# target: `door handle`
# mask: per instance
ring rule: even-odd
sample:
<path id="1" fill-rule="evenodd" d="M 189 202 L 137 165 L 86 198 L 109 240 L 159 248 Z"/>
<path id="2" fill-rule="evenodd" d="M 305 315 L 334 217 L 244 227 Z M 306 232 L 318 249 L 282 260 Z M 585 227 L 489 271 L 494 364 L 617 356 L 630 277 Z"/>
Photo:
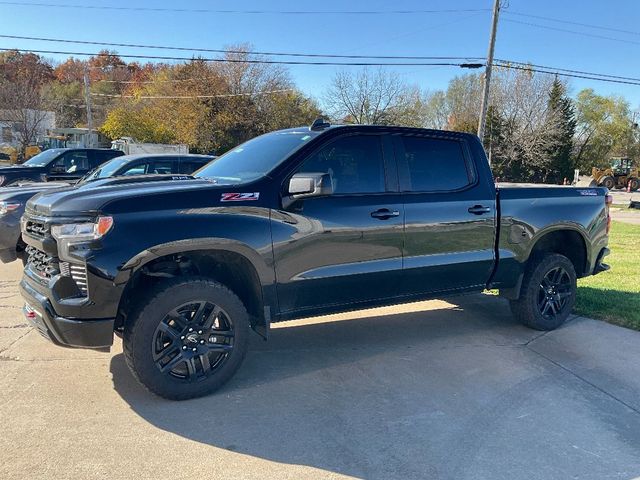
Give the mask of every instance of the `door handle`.
<path id="1" fill-rule="evenodd" d="M 476 215 L 480 215 L 491 212 L 491 208 L 489 207 L 484 206 L 480 205 L 474 205 L 468 209 L 468 212 Z"/>
<path id="2" fill-rule="evenodd" d="M 386 220 L 393 217 L 398 217 L 400 214 L 400 212 L 396 210 L 390 210 L 386 208 L 384 208 L 373 212 L 371 212 L 371 217 L 376 218 L 382 220 Z"/>

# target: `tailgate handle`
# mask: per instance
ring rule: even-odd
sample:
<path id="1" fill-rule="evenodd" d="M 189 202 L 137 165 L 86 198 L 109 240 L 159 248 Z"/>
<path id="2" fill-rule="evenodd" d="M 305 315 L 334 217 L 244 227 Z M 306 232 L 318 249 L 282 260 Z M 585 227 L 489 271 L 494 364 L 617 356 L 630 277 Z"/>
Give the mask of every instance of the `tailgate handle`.
<path id="1" fill-rule="evenodd" d="M 371 213 L 371 217 L 376 218 L 382 220 L 386 220 L 393 217 L 398 217 L 400 213 L 396 210 L 392 211 L 386 208 L 385 208 L 377 210 Z"/>
<path id="2" fill-rule="evenodd" d="M 468 212 L 476 215 L 480 215 L 491 212 L 491 208 L 489 207 L 484 206 L 480 205 L 474 205 L 468 209 Z"/>

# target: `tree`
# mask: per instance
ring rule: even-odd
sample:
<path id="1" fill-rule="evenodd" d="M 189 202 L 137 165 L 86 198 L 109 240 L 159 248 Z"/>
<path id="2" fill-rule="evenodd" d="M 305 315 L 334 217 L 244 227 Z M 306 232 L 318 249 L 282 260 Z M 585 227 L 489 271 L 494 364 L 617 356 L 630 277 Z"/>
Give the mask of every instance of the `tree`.
<path id="1" fill-rule="evenodd" d="M 423 109 L 424 99 L 419 90 L 404 83 L 397 74 L 380 69 L 372 72 L 366 68 L 354 74 L 344 71 L 337 72 L 324 96 L 324 103 L 328 112 L 332 118 L 339 122 L 362 124 L 395 124 L 421 126 L 425 118 Z"/>
<path id="2" fill-rule="evenodd" d="M 149 72 L 142 79 L 137 73 L 125 92 L 134 98 L 121 97 L 110 109 L 101 131 L 109 137 L 130 136 L 140 141 L 170 143 L 187 143 L 193 151 L 205 153 L 213 151 L 221 153 L 252 137 L 272 130 L 309 124 L 320 112 L 315 102 L 298 91 L 286 72 L 279 67 L 253 63 L 254 55 L 245 50 L 246 46 L 234 46 L 226 56 L 229 62 L 220 64 L 197 59 L 178 65 L 166 65 Z M 95 88 L 99 85 L 111 85 L 106 82 L 98 82 Z"/>
<path id="3" fill-rule="evenodd" d="M 578 93 L 575 104 L 576 112 L 576 140 L 575 163 L 582 171 L 590 172 L 593 166 L 603 166 L 607 165 L 611 156 L 632 155 L 637 147 L 636 131 L 629 105 L 623 98 L 615 96 L 601 96 L 596 94 L 593 89 L 584 89 Z"/>
<path id="4" fill-rule="evenodd" d="M 549 137 L 549 146 L 546 153 L 550 160 L 549 172 L 545 180 L 561 184 L 564 178 L 572 179 L 574 167 L 573 150 L 573 140 L 576 128 L 575 112 L 572 102 L 566 95 L 565 86 L 556 78 L 553 83 L 549 94 L 546 131 Z"/>
<path id="5" fill-rule="evenodd" d="M 21 153 L 24 154 L 26 147 L 35 143 L 50 113 L 44 111 L 45 105 L 42 93 L 44 85 L 53 79 L 53 68 L 38 55 L 28 53 L 24 54 L 16 51 L 11 51 L 0 54 L 0 101 L 5 119 L 14 123 L 18 131 Z"/>

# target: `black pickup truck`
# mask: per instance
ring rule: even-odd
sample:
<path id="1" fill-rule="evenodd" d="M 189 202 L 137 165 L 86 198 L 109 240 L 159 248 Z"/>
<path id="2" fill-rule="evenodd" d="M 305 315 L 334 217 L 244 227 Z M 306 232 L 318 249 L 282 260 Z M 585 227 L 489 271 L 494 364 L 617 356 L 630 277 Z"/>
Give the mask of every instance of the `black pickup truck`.
<path id="1" fill-rule="evenodd" d="M 63 181 L 76 181 L 101 164 L 113 158 L 124 155 L 122 151 L 111 149 L 67 148 L 57 148 L 44 151 L 19 165 L 0 166 L 0 186 L 8 186 L 26 182 Z"/>
<path id="2" fill-rule="evenodd" d="M 270 323 L 313 315 L 406 302 L 494 288 L 511 301 L 513 314 L 532 329 L 554 329 L 564 322 L 575 303 L 576 279 L 606 270 L 609 218 L 607 192 L 605 188 L 585 188 L 528 186 L 496 188 L 482 145 L 474 135 L 453 132 L 382 126 L 334 126 L 318 120 L 312 126 L 272 132 L 238 146 L 197 172 L 195 179 L 133 183 L 41 193 L 28 202 L 21 229 L 30 256 L 20 285 L 27 317 L 43 335 L 58 345 L 102 349 L 111 346 L 114 333 L 122 337 L 126 361 L 140 382 L 162 397 L 181 399 L 208 394 L 228 381 L 245 356 L 250 328 L 267 337 Z"/>

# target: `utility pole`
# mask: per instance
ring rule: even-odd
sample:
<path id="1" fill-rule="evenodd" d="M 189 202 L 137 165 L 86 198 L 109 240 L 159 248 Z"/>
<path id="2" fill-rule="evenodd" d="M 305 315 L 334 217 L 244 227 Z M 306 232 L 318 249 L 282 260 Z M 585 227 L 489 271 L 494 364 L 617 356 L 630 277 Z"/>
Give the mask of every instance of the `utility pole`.
<path id="1" fill-rule="evenodd" d="M 492 23 L 486 67 L 483 85 L 483 90 L 478 128 L 478 136 L 482 142 L 483 139 L 486 121 L 486 115 L 488 107 L 490 83 L 494 53 L 495 42 L 500 6 L 500 0 L 494 0 L 492 19 Z"/>
<path id="2" fill-rule="evenodd" d="M 90 89 L 89 74 L 88 67 L 86 64 L 84 67 L 84 81 L 85 99 L 87 119 L 88 129 L 89 133 L 88 138 L 88 145 L 85 146 L 88 148 L 92 148 L 93 144 L 92 134 L 93 132 L 93 123 L 91 103 Z"/>

